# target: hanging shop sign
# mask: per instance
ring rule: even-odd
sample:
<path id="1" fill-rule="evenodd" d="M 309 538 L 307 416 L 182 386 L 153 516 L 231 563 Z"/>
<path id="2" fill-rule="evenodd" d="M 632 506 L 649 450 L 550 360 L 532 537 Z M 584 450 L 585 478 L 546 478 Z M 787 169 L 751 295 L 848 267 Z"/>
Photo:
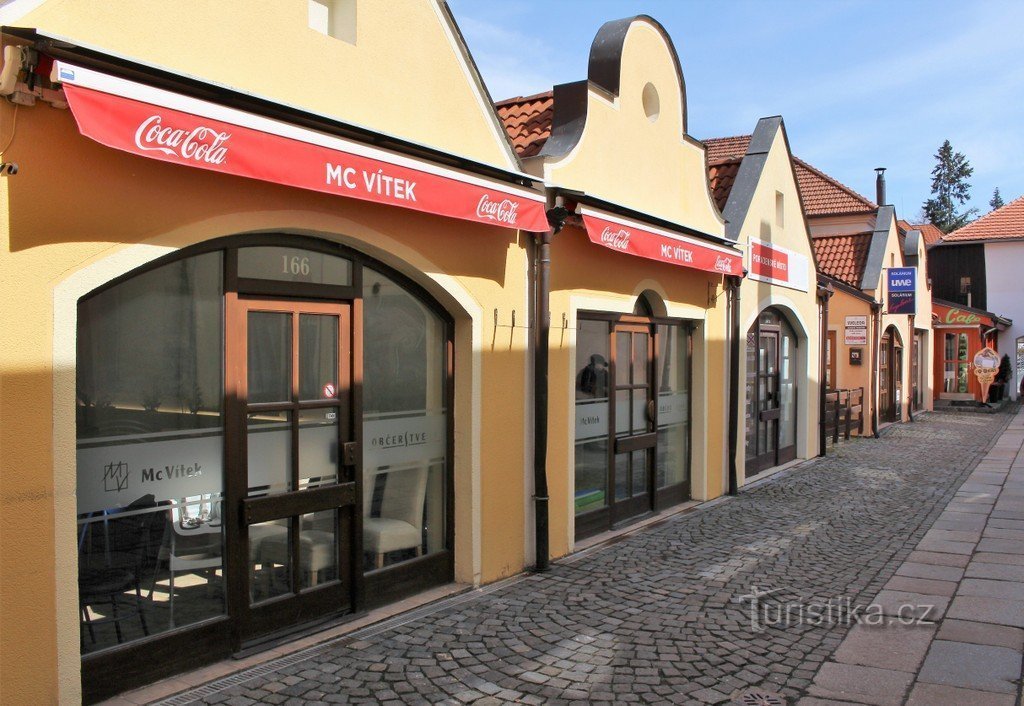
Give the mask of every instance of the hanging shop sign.
<path id="1" fill-rule="evenodd" d="M 151 159 L 300 188 L 513 229 L 544 232 L 548 227 L 543 196 L 527 188 L 494 180 L 328 134 L 126 80 L 58 61 L 55 70 L 81 134 L 106 146 Z"/>
<path id="2" fill-rule="evenodd" d="M 916 314 L 915 302 L 916 288 L 916 267 L 908 268 L 887 268 L 887 314 Z"/>
<path id="3" fill-rule="evenodd" d="M 731 275 L 742 276 L 743 272 L 742 256 L 739 250 L 709 243 L 607 212 L 582 206 L 580 211 L 589 239 L 595 244 L 630 255 L 709 272 Z"/>
<path id="4" fill-rule="evenodd" d="M 959 326 L 968 327 L 981 326 L 992 328 L 995 324 L 991 317 L 983 315 L 973 311 L 955 307 L 951 307 L 936 303 L 933 303 L 933 312 L 939 325 Z"/>
<path id="5" fill-rule="evenodd" d="M 867 338 L 868 316 L 864 315 L 845 316 L 844 333 L 844 343 L 847 345 L 857 345 L 862 346 L 867 344 Z"/>
<path id="6" fill-rule="evenodd" d="M 802 254 L 756 238 L 750 238 L 750 251 L 748 271 L 748 277 L 753 280 L 760 281 L 791 288 L 806 292 L 809 291 L 809 259 Z"/>

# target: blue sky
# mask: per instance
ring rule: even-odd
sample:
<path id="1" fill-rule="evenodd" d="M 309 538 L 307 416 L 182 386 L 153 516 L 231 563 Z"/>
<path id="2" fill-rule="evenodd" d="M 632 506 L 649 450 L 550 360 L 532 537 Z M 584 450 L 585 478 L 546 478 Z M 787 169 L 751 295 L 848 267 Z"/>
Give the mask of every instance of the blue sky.
<path id="1" fill-rule="evenodd" d="M 702 138 L 751 133 L 759 117 L 780 114 L 784 116 L 794 153 L 873 200 L 875 166 L 887 166 L 888 195 L 901 217 L 915 221 L 928 194 L 935 153 L 945 138 L 967 156 L 974 169 L 971 205 L 986 213 L 993 189 L 998 186 L 1006 202 L 1024 193 L 1024 1 L 996 2 L 793 0 L 694 1 L 688 0 L 448 0 L 495 100 L 547 90 L 553 85 L 585 78 L 590 44 L 603 21 L 646 13 L 664 24 L 676 46 L 686 82 L 690 134 Z"/>

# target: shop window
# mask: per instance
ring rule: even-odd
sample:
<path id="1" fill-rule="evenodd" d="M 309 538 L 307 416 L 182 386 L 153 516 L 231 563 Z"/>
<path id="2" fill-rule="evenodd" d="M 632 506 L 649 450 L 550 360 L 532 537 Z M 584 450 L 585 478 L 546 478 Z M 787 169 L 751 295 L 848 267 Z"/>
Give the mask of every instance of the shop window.
<path id="1" fill-rule="evenodd" d="M 377 271 L 363 268 L 364 323 L 363 451 L 363 519 L 365 570 L 378 569 L 446 549 L 447 394 L 446 324 L 406 289 Z"/>
<path id="2" fill-rule="evenodd" d="M 149 271 L 82 300 L 78 306 L 77 419 L 77 484 L 80 612 L 83 652 L 90 652 L 224 614 L 222 498 L 223 490 L 223 318 L 222 255 L 211 253 L 180 260 Z"/>
<path id="3" fill-rule="evenodd" d="M 966 333 L 946 333 L 944 343 L 944 368 L 943 393 L 968 393 L 968 337 Z"/>
<path id="4" fill-rule="evenodd" d="M 689 400 L 690 390 L 690 337 L 687 328 L 677 325 L 658 325 L 658 332 L 661 349 L 660 368 L 658 380 L 658 449 L 656 471 L 656 488 L 661 489 L 688 481 L 690 431 Z"/>
<path id="5" fill-rule="evenodd" d="M 577 334 L 576 352 L 575 435 L 575 513 L 581 514 L 607 506 L 609 392 L 609 331 L 607 322 L 580 319 Z"/>
<path id="6" fill-rule="evenodd" d="M 320 33 L 352 44 L 356 43 L 356 0 L 308 0 L 308 27 Z"/>

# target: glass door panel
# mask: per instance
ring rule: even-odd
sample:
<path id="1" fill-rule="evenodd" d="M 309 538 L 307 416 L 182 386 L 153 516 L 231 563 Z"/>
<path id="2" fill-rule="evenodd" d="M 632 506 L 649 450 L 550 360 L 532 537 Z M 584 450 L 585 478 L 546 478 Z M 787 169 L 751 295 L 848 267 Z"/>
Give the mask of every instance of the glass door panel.
<path id="1" fill-rule="evenodd" d="M 243 300 L 239 302 L 244 323 L 244 351 L 235 354 L 245 365 L 240 403 L 244 410 L 246 492 L 241 499 L 246 570 L 246 600 L 239 606 L 243 640 L 296 623 L 304 616 L 341 611 L 351 604 L 350 551 L 344 541 L 352 535 L 349 526 L 355 516 L 354 445 L 346 443 L 352 437 L 349 382 L 351 366 L 349 309 L 345 304 Z"/>
<path id="2" fill-rule="evenodd" d="M 615 505 L 612 509 L 612 521 L 622 521 L 651 510 L 653 493 L 651 470 L 657 439 L 654 426 L 655 412 L 655 397 L 651 382 L 652 342 L 650 327 L 645 325 L 617 325 L 614 333 L 615 343 L 615 454 L 614 473 Z"/>

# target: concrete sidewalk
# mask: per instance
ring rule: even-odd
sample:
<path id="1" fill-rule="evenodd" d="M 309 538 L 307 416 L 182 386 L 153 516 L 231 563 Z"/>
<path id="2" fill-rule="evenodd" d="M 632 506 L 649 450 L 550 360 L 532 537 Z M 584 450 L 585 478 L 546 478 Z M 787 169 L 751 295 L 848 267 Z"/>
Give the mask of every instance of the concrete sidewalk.
<path id="1" fill-rule="evenodd" d="M 1019 702 L 1024 648 L 1024 447 L 1024 411 L 1020 411 L 959 489 L 955 496 L 873 602 L 888 616 L 877 625 L 860 624 L 853 628 L 830 660 L 817 673 L 800 706 L 846 703 L 921 706 L 1011 706 Z M 926 614 L 920 624 L 911 617 Z"/>

